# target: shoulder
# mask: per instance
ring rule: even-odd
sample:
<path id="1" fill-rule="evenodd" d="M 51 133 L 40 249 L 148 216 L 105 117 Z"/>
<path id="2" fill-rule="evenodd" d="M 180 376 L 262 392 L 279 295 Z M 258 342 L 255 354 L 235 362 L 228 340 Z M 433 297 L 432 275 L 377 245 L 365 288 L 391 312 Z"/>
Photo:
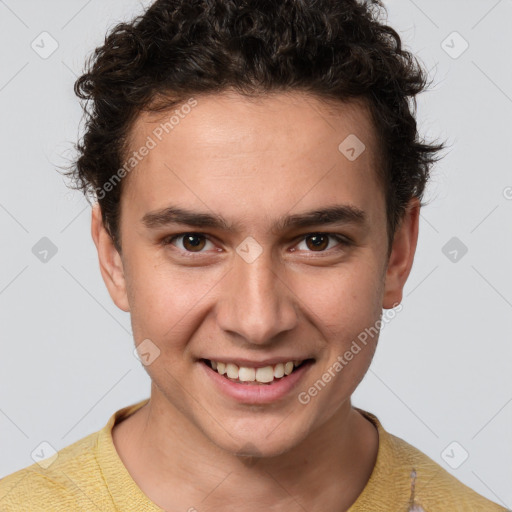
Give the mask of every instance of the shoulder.
<path id="1" fill-rule="evenodd" d="M 374 473 L 371 478 L 380 482 L 373 482 L 373 489 L 380 490 L 379 494 L 387 494 L 395 504 L 389 503 L 389 510 L 393 510 L 399 502 L 405 509 L 429 512 L 507 512 L 505 508 L 489 500 L 464 484 L 440 465 L 424 453 L 401 438 L 390 433 L 385 430 L 376 416 L 366 411 L 358 410 L 376 426 L 379 433 L 379 451 Z M 389 491 L 390 485 L 394 490 Z"/>
<path id="2" fill-rule="evenodd" d="M 117 454 L 111 438 L 111 432 L 114 425 L 145 405 L 150 399 L 145 399 L 114 412 L 103 428 L 63 448 L 54 455 L 13 473 L 0 480 L 0 512 L 7 512 L 59 512 L 99 510 L 106 512 L 117 510 L 113 500 L 113 489 L 109 485 L 109 473 L 110 482 L 118 496 L 124 496 L 130 483 L 132 492 L 136 492 L 137 488 L 129 476 Z M 139 502 L 144 503 L 144 498 L 139 491 L 138 496 Z"/>
<path id="3" fill-rule="evenodd" d="M 409 475 L 411 486 L 414 482 L 414 501 L 421 506 L 427 512 L 470 512 L 502 512 L 506 509 L 482 496 L 459 480 L 440 465 L 418 449 L 397 436 L 388 433 L 397 458 L 397 463 L 403 467 L 410 468 L 414 471 L 413 476 Z"/>
<path id="4" fill-rule="evenodd" d="M 505 508 L 482 496 L 460 481 L 439 464 L 418 449 L 401 438 L 386 431 L 376 416 L 368 411 L 355 408 L 378 429 L 379 437 L 379 445 L 376 463 L 369 480 L 363 491 L 349 511 L 358 512 L 377 509 L 381 512 L 411 511 L 420 512 L 506 512 Z"/>
<path id="5" fill-rule="evenodd" d="M 96 459 L 95 450 L 99 432 L 95 432 L 62 449 L 52 456 L 13 473 L 0 480 L 0 511 L 5 512 L 31 511 L 35 512 L 51 510 L 55 512 L 74 510 L 92 510 L 97 508 L 101 510 L 108 510 L 108 506 L 111 502 L 102 479 L 100 468 Z"/>

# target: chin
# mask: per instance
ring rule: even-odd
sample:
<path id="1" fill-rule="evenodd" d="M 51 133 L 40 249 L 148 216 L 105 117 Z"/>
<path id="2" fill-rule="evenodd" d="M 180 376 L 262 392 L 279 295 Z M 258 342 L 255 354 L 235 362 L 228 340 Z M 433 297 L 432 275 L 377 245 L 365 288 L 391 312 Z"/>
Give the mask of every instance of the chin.
<path id="1" fill-rule="evenodd" d="M 223 450 L 239 457 L 264 458 L 276 457 L 292 450 L 300 444 L 307 435 L 307 433 L 286 423 L 290 418 L 277 420 L 274 418 L 271 422 L 269 421 L 263 426 L 260 421 L 252 422 L 241 422 L 246 424 L 241 428 L 232 429 L 226 428 L 221 437 L 215 436 L 208 436 L 217 446 Z"/>

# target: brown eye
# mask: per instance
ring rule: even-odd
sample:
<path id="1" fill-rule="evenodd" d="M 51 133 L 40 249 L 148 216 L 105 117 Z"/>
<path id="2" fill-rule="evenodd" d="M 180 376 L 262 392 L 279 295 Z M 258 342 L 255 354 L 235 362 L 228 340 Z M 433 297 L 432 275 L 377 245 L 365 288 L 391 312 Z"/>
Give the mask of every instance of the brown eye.
<path id="1" fill-rule="evenodd" d="M 200 251 L 204 247 L 205 243 L 204 236 L 192 234 L 188 234 L 183 236 L 183 245 L 186 250 L 190 250 L 192 252 Z"/>
<path id="2" fill-rule="evenodd" d="M 326 249 L 329 244 L 329 237 L 324 234 L 314 234 L 306 236 L 306 244 L 308 248 L 314 251 L 322 251 Z M 310 242 L 309 244 L 308 239 Z"/>
<path id="3" fill-rule="evenodd" d="M 199 233 L 195 233 L 184 233 L 177 235 L 171 237 L 164 240 L 164 245 L 173 245 L 183 252 L 194 253 L 201 253 L 206 246 L 208 242 L 213 246 L 212 242 L 209 241 L 205 235 Z M 181 239 L 181 245 L 179 242 Z"/>
<path id="4" fill-rule="evenodd" d="M 301 242 L 296 248 L 302 251 L 321 253 L 326 253 L 330 254 L 334 251 L 342 251 L 351 245 L 351 241 L 344 236 L 331 233 L 311 233 L 303 236 Z M 296 251 L 295 247 L 292 251 Z"/>

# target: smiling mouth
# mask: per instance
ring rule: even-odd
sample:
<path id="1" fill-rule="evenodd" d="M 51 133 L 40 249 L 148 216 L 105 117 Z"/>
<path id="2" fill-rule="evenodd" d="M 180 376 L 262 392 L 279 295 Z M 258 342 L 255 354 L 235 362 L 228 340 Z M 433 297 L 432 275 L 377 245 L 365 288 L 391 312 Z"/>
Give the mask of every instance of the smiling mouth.
<path id="1" fill-rule="evenodd" d="M 202 362 L 214 371 L 231 381 L 237 383 L 251 385 L 268 385 L 286 378 L 300 367 L 313 363 L 314 359 L 307 359 L 300 361 L 292 361 L 257 368 L 240 366 L 232 363 L 226 363 L 202 359 Z"/>

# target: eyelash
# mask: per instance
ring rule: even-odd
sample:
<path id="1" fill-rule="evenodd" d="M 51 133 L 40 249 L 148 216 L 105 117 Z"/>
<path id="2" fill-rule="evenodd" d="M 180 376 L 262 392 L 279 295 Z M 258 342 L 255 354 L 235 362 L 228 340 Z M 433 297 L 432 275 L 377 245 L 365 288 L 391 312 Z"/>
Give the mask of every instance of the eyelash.
<path id="1" fill-rule="evenodd" d="M 341 246 L 346 247 L 350 246 L 353 242 L 345 236 L 327 232 L 311 232 L 301 236 L 299 242 L 311 236 L 318 235 L 324 235 L 336 240 Z M 173 245 L 173 241 L 187 235 L 193 235 L 203 237 L 209 240 L 208 236 L 206 234 L 199 232 L 184 232 L 164 238 L 161 243 L 164 246 Z M 182 250 L 177 248 L 177 250 L 189 257 L 193 258 L 202 256 L 203 252 L 195 253 L 191 251 Z M 320 254 L 325 254 L 334 249 L 332 248 L 317 252 Z M 308 252 L 314 253 L 317 251 L 309 251 Z M 337 250 L 342 250 L 341 248 Z"/>

